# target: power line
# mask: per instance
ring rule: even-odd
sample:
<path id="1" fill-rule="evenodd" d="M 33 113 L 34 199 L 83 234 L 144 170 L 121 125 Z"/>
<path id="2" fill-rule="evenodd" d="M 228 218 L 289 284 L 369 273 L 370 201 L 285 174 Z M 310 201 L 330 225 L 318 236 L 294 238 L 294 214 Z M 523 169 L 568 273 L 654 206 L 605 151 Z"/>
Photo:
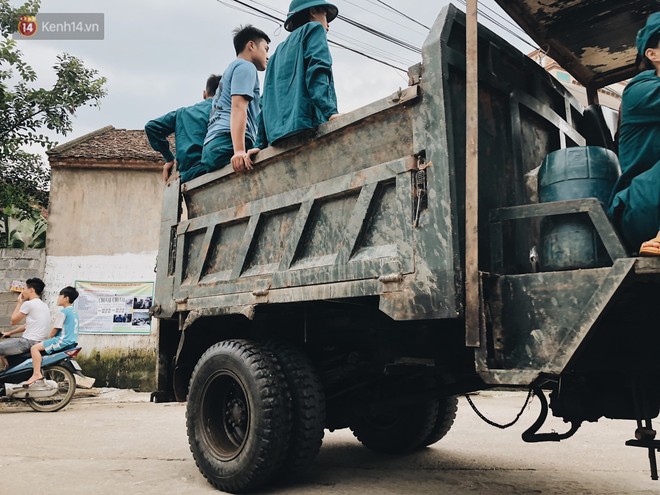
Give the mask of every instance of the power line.
<path id="1" fill-rule="evenodd" d="M 251 10 L 255 11 L 270 18 L 271 19 L 278 22 L 283 25 L 284 21 L 267 12 L 261 10 L 240 0 L 231 0 L 236 3 L 244 6 Z M 219 1 L 221 0 L 216 0 Z"/>
<path id="2" fill-rule="evenodd" d="M 421 54 L 421 49 L 413 45 L 368 26 L 343 16 L 339 14 L 338 19 L 339 19 L 348 24 L 352 25 L 361 29 L 368 33 L 381 38 L 392 43 L 412 51 L 416 53 Z"/>
<path id="3" fill-rule="evenodd" d="M 368 51 L 372 54 L 380 56 L 384 59 L 403 64 L 411 65 L 415 62 L 402 56 L 393 53 L 380 48 L 337 31 L 338 30 L 333 30 L 332 37 L 336 37 Z"/>
<path id="4" fill-rule="evenodd" d="M 539 47 L 531 43 L 518 34 L 507 27 L 479 8 L 478 13 L 485 19 L 489 21 L 512 36 L 516 38 L 534 49 L 539 49 Z M 467 1 L 465 0 L 458 0 L 462 5 L 467 6 Z M 503 19 L 505 19 L 498 14 L 495 14 Z"/>
<path id="5" fill-rule="evenodd" d="M 239 8 L 235 6 L 229 4 L 222 0 L 215 0 L 219 3 L 230 8 L 239 12 L 246 13 L 265 20 L 269 21 L 274 22 L 279 25 L 278 21 L 275 20 L 270 17 L 263 15 L 256 14 L 247 10 Z"/>
<path id="6" fill-rule="evenodd" d="M 378 62 L 385 65 L 400 71 L 407 73 L 406 69 L 396 66 L 382 60 L 376 58 L 354 49 L 344 45 L 332 40 L 329 40 L 329 43 L 341 48 L 343 48 L 355 53 L 359 54 L 365 57 Z"/>
<path id="7" fill-rule="evenodd" d="M 368 9 L 363 6 L 353 2 L 349 0 L 344 0 L 344 2 L 353 5 L 357 7 L 361 10 L 367 12 L 387 21 L 397 25 L 402 28 L 410 31 L 416 34 L 423 34 L 418 31 L 408 26 L 406 26 L 398 22 L 393 19 L 386 17 L 378 13 Z M 372 0 L 368 2 L 382 8 L 379 4 L 377 4 Z"/>
<path id="8" fill-rule="evenodd" d="M 428 30 L 430 30 L 430 28 L 410 17 L 402 12 L 399 11 L 393 7 L 381 0 L 375 0 L 379 3 L 393 11 L 413 22 Z"/>
<path id="9" fill-rule="evenodd" d="M 390 67 L 407 73 L 407 70 L 389 63 L 385 61 L 367 54 L 358 50 L 332 40 L 327 40 L 332 44 L 338 47 L 343 48 L 377 62 Z M 282 25 L 284 24 L 284 20 L 272 14 L 240 0 L 231 0 L 234 2 L 260 14 Z M 221 3 L 221 0 L 216 0 Z"/>
<path id="10" fill-rule="evenodd" d="M 288 13 L 280 10 L 265 3 L 261 2 L 257 0 L 251 0 L 252 2 L 253 3 L 269 8 L 279 14 L 282 15 L 286 16 Z"/>
<path id="11" fill-rule="evenodd" d="M 397 57 L 390 53 L 375 46 L 341 33 L 340 33 L 333 29 L 329 36 L 338 37 L 355 45 L 362 45 L 366 49 L 384 58 L 397 63 L 410 64 L 414 63 L 401 57 Z M 256 4 L 268 8 L 277 13 L 286 16 L 286 12 L 277 9 L 263 2 L 256 0 L 250 0 Z M 222 3 L 226 5 L 222 0 L 217 0 Z M 345 0 L 348 4 L 353 2 Z M 381 16 L 380 17 L 386 20 L 390 20 Z M 398 68 L 396 70 L 404 70 Z M 377 15 L 373 12 L 366 10 Z M 268 19 L 274 21 L 274 19 Z"/>
<path id="12" fill-rule="evenodd" d="M 487 10 L 500 19 L 508 24 L 514 29 L 519 31 L 520 33 L 525 34 L 523 30 L 509 18 L 507 16 L 503 15 L 492 8 L 485 4 L 482 4 L 481 8 Z"/>

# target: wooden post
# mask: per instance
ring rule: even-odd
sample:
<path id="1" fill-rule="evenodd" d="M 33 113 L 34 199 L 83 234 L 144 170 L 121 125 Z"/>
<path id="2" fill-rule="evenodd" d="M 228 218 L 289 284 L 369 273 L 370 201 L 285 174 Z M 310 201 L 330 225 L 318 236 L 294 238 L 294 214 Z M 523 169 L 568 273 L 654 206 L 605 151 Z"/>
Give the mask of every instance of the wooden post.
<path id="1" fill-rule="evenodd" d="M 478 252 L 478 101 L 478 67 L 477 0 L 467 0 L 466 7 L 466 171 L 465 214 L 466 218 L 465 263 L 465 341 L 467 347 L 480 347 L 480 306 Z"/>
<path id="2" fill-rule="evenodd" d="M 590 105 L 598 105 L 599 103 L 599 97 L 597 87 L 589 85 L 591 86 L 587 86 L 586 90 L 587 96 L 587 103 Z"/>

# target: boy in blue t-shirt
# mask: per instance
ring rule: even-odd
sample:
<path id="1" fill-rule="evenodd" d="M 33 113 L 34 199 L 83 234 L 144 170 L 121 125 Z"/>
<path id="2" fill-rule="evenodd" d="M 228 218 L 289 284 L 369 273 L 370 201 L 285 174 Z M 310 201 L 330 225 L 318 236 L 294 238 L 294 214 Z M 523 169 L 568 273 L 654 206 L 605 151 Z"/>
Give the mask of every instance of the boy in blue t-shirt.
<path id="1" fill-rule="evenodd" d="M 42 358 L 41 351 L 45 351 L 48 354 L 52 354 L 72 345 L 77 342 L 79 326 L 78 314 L 73 306 L 73 302 L 77 299 L 79 294 L 77 290 L 71 286 L 67 286 L 60 291 L 56 305 L 64 307 L 58 313 L 48 339 L 38 343 L 32 346 L 30 351 L 33 362 L 33 374 L 23 385 L 27 387 L 44 378 L 41 369 Z"/>
<path id="2" fill-rule="evenodd" d="M 252 155 L 260 150 L 253 148 L 257 133 L 257 118 L 260 111 L 260 90 L 258 72 L 266 70 L 270 39 L 264 32 L 248 24 L 234 31 L 233 42 L 237 57 L 227 68 L 222 76 L 223 87 L 214 97 L 212 104 L 207 131 L 203 146 L 200 166 L 191 168 L 186 174 L 181 174 L 182 181 L 186 181 L 230 164 L 237 173 L 253 169 Z"/>

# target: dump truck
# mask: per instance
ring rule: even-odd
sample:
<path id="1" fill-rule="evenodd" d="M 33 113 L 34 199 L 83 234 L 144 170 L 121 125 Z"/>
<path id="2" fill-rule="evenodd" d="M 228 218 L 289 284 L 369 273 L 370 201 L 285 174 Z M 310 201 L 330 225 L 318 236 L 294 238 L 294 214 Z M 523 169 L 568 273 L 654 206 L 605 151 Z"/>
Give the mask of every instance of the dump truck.
<path id="1" fill-rule="evenodd" d="M 175 180 L 165 186 L 153 313 L 159 320 L 159 374 L 155 401 L 187 401 L 187 429 L 191 450 L 201 473 L 218 489 L 240 493 L 297 474 L 309 467 L 321 446 L 324 429 L 350 428 L 364 447 L 400 456 L 438 442 L 449 430 L 457 413 L 457 395 L 497 387 L 529 389 L 541 400 L 540 418 L 522 435 L 525 441 L 560 441 L 572 435 L 583 422 L 607 418 L 634 420 L 628 444 L 648 450 L 654 478 L 656 441 L 651 421 L 660 411 L 660 330 L 655 312 L 660 286 L 660 259 L 632 257 L 607 217 L 604 198 L 581 195 L 540 199 L 539 165 L 567 149 L 601 150 L 611 158 L 612 137 L 597 103 L 597 89 L 634 73 L 634 35 L 656 6 L 654 1 L 500 1 L 500 5 L 585 87 L 591 104 L 586 108 L 560 83 L 534 61 L 451 5 L 441 11 L 423 46 L 421 63 L 409 69 L 409 87 L 260 152 L 253 173 L 235 174 L 229 166 L 182 184 Z M 548 411 L 567 422 L 566 432 L 541 432 Z M 477 145 L 470 140 L 469 123 L 475 116 Z M 565 252 L 561 244 L 587 239 Z M 475 59 L 465 41 L 476 39 Z"/>

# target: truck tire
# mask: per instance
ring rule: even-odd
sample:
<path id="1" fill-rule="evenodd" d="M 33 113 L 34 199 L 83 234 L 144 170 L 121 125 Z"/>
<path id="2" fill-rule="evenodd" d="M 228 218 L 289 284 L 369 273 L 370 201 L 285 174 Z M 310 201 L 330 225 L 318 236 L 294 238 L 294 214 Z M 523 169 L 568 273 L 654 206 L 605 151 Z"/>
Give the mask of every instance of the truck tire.
<path id="1" fill-rule="evenodd" d="M 237 492 L 252 490 L 268 482 L 280 470 L 288 451 L 292 422 L 290 398 L 284 375 L 273 354 L 262 344 L 240 340 L 227 340 L 214 345 L 203 354 L 196 366 L 192 375 L 186 410 L 187 430 L 191 452 L 200 471 L 213 486 L 222 491 Z"/>
<path id="2" fill-rule="evenodd" d="M 273 341 L 268 343 L 269 347 L 274 353 L 285 375 L 292 402 L 293 425 L 288 453 L 279 475 L 282 478 L 291 478 L 307 470 L 311 465 L 319 452 L 324 434 L 325 420 L 325 396 L 320 377 L 308 357 L 300 350 L 286 343 Z"/>
<path id="3" fill-rule="evenodd" d="M 404 454 L 409 453 L 420 448 L 429 437 L 438 417 L 438 400 L 411 405 L 401 405 L 377 410 L 373 409 L 358 416 L 351 426 L 354 436 L 365 446 L 371 450 L 378 452 L 392 454 Z"/>
<path id="4" fill-rule="evenodd" d="M 427 438 L 422 442 L 421 447 L 431 446 L 440 440 L 448 433 L 452 426 L 456 417 L 458 404 L 458 400 L 456 396 L 449 396 L 438 399 L 438 412 L 433 426 Z"/>

